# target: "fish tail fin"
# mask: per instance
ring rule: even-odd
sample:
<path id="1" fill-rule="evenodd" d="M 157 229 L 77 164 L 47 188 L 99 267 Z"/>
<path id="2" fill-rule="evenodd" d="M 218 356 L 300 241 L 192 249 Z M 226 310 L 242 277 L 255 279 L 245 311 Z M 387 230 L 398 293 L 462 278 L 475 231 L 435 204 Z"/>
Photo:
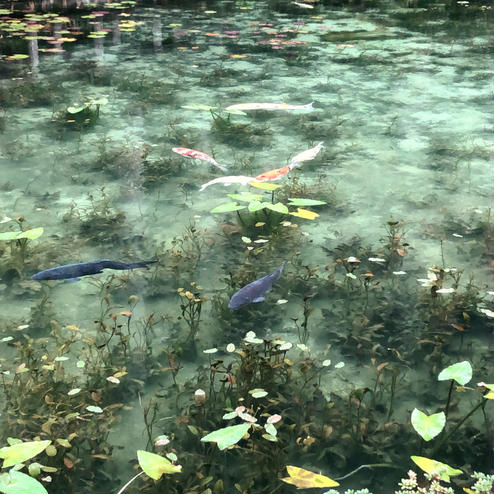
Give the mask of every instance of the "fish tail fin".
<path id="1" fill-rule="evenodd" d="M 207 184 L 203 184 L 200 188 L 199 191 L 202 192 L 207 186 Z"/>
<path id="2" fill-rule="evenodd" d="M 306 105 L 305 106 L 306 109 L 309 110 L 314 110 L 313 103 L 315 102 L 312 102 Z"/>
<path id="3" fill-rule="evenodd" d="M 157 260 L 149 260 L 147 261 L 138 261 L 133 263 L 129 263 L 127 266 L 127 269 L 134 269 L 136 268 L 147 267 L 148 264 L 152 264 L 157 262 Z"/>
<path id="4" fill-rule="evenodd" d="M 290 162 L 288 166 L 290 169 L 291 170 L 296 167 L 300 167 L 301 166 L 301 162 L 295 161 L 291 161 L 293 162 Z"/>
<path id="5" fill-rule="evenodd" d="M 228 168 L 224 165 L 217 163 L 216 162 L 215 166 L 224 172 L 227 172 L 228 170 Z"/>

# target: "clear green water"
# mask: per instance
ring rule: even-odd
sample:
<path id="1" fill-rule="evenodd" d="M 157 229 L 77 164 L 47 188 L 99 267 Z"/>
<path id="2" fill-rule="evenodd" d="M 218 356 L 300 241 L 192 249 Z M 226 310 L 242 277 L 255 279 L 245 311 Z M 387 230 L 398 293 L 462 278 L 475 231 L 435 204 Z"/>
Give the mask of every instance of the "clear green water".
<path id="1" fill-rule="evenodd" d="M 474 374 L 466 393 L 455 393 L 444 436 L 482 399 L 475 383 L 492 381 L 492 216 L 492 15 L 490 6 L 406 8 L 402 5 L 349 8 L 317 4 L 313 10 L 286 2 L 220 2 L 189 7 L 101 6 L 68 13 L 70 22 L 52 22 L 53 32 L 37 31 L 44 39 L 24 41 L 3 12 L 1 51 L 0 211 L 2 232 L 44 227 L 43 236 L 25 243 L 4 240 L 0 246 L 2 365 L 5 380 L 2 437 L 57 439 L 78 432 L 73 447 L 38 461 L 57 468 L 48 492 L 114 492 L 132 476 L 136 449 L 150 449 L 142 407 L 158 405 L 150 436 L 174 435 L 171 447 L 155 447 L 157 453 L 174 451 L 183 467 L 182 478 L 158 485 L 139 479 L 127 492 L 203 492 L 222 479 L 225 491 L 272 492 L 291 489 L 277 481 L 290 463 L 337 478 L 365 463 L 389 463 L 399 468 L 361 472 L 341 482 L 344 488 L 368 487 L 375 493 L 390 493 L 412 465 L 410 455 L 430 456 L 467 472 L 492 469 L 492 405 L 476 412 L 448 441 L 423 444 L 409 422 L 414 407 L 430 414 L 444 410 L 450 386 L 436 377 L 447 365 L 468 359 Z M 198 440 L 208 432 L 234 423 L 220 418 L 242 398 L 263 425 L 263 414 L 282 414 L 278 444 L 264 440 L 258 430 L 239 448 L 221 454 Z M 200 192 L 200 185 L 222 175 L 218 169 L 171 152 L 178 145 L 203 151 L 228 167 L 228 175 L 254 175 L 287 165 L 291 157 L 324 141 L 323 151 L 275 183 L 282 186 L 273 194 L 242 185 L 213 185 Z M 240 363 L 246 354 L 226 352 L 229 342 L 240 348 L 247 332 L 291 342 L 281 374 L 269 381 L 265 373 L 251 375 Z M 158 259 L 156 267 L 129 272 L 111 271 L 75 283 L 30 281 L 31 274 L 54 266 L 103 258 L 126 261 Z M 249 190 L 274 203 L 296 197 L 324 200 L 327 204 L 306 208 L 321 215 L 312 220 L 263 210 L 257 213 L 210 213 L 214 207 L 233 200 L 225 195 Z M 264 302 L 231 312 L 226 305 L 236 289 L 278 268 L 284 260 L 289 263 Z M 314 110 L 225 112 L 228 105 L 253 102 L 313 104 Z M 201 309 L 199 326 L 190 338 L 179 289 L 195 293 Z M 236 383 L 210 383 L 209 365 L 218 357 L 220 368 L 235 376 Z M 56 424 L 57 432 L 40 428 L 52 416 L 65 417 L 72 407 L 81 418 Z M 193 391 L 199 387 L 207 390 L 206 410 L 193 404 Z M 270 395 L 256 402 L 247 390 L 265 386 Z M 181 365 L 174 385 L 168 355 Z M 126 372 L 117 386 L 105 380 L 116 372 Z M 436 278 L 423 287 L 420 282 L 434 266 Z M 105 411 L 97 416 L 84 407 L 97 404 Z M 71 108 L 86 103 L 89 109 L 85 116 Z M 15 53 L 32 53 L 29 59 L 11 60 Z M 41 51 L 52 46 L 64 47 L 60 54 Z M 304 305 L 308 317 L 306 339 L 303 334 Z M 83 391 L 69 399 L 66 392 L 76 387 Z M 87 34 L 105 30 L 107 34 L 91 39 Z M 68 360 L 54 363 L 54 357 L 66 354 Z M 56 44 L 59 36 L 78 39 Z M 86 419 L 97 429 L 81 429 Z M 213 106 L 212 111 L 183 106 Z M 376 366 L 386 363 L 378 379 Z"/>

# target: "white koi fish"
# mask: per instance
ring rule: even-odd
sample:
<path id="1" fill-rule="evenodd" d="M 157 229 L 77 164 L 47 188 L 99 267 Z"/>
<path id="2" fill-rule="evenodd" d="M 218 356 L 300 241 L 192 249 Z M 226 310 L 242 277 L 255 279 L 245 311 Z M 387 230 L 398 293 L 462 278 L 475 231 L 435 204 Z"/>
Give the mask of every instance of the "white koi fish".
<path id="1" fill-rule="evenodd" d="M 267 111 L 284 110 L 313 110 L 313 102 L 305 105 L 296 105 L 284 103 L 244 103 L 231 105 L 226 108 L 227 111 L 232 110 L 263 110 Z"/>
<path id="2" fill-rule="evenodd" d="M 212 157 L 203 152 L 187 148 L 181 147 L 173 147 L 172 151 L 179 154 L 183 156 L 206 161 L 210 163 L 218 168 L 223 171 L 227 171 L 227 167 L 219 163 Z"/>
<path id="3" fill-rule="evenodd" d="M 312 9 L 315 7 L 312 5 L 295 1 L 290 2 L 302 8 L 307 8 Z"/>
<path id="4" fill-rule="evenodd" d="M 313 160 L 317 155 L 320 151 L 323 146 L 323 142 L 324 141 L 320 142 L 314 147 L 298 154 L 290 160 L 291 164 L 295 163 L 299 163 L 310 160 Z"/>
<path id="5" fill-rule="evenodd" d="M 219 177 L 212 180 L 206 183 L 201 186 L 200 191 L 202 191 L 209 186 L 215 184 L 221 183 L 227 186 L 236 183 L 246 185 L 250 182 L 257 182 L 256 178 L 252 177 L 244 176 L 227 176 L 223 177 Z"/>

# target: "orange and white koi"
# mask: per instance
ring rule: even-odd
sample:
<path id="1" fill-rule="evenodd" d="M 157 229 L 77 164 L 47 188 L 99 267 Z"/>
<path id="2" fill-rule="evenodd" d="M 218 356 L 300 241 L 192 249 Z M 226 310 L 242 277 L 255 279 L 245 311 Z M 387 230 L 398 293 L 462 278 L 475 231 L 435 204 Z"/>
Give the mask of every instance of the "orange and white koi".
<path id="1" fill-rule="evenodd" d="M 209 186 L 215 184 L 221 183 L 227 186 L 235 183 L 239 184 L 246 185 L 251 182 L 257 182 L 256 178 L 247 176 L 226 176 L 222 177 L 218 177 L 206 183 L 201 186 L 200 191 L 202 191 Z"/>
<path id="2" fill-rule="evenodd" d="M 203 160 L 210 163 L 218 168 L 224 172 L 227 172 L 227 167 L 218 163 L 214 158 L 200 151 L 182 147 L 173 147 L 172 151 L 181 155 L 187 157 L 195 159 Z"/>
<path id="3" fill-rule="evenodd" d="M 226 110 L 238 110 L 242 111 L 247 110 L 263 110 L 267 111 L 284 110 L 313 110 L 313 102 L 305 105 L 296 105 L 284 103 L 244 103 L 231 105 L 226 108 Z"/>
<path id="4" fill-rule="evenodd" d="M 257 181 L 263 182 L 276 180 L 284 176 L 289 172 L 295 167 L 300 165 L 297 163 L 292 163 L 288 165 L 280 168 L 271 170 L 264 172 L 254 178 Z"/>
<path id="5" fill-rule="evenodd" d="M 290 160 L 290 164 L 296 163 L 300 163 L 306 161 L 314 159 L 320 151 L 323 146 L 323 142 L 324 141 L 320 142 L 314 147 L 298 154 Z"/>

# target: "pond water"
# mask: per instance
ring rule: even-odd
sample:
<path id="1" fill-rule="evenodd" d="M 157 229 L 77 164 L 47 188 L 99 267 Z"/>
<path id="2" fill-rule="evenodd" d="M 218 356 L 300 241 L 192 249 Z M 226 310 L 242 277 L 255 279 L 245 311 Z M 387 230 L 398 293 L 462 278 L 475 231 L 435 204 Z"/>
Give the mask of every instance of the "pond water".
<path id="1" fill-rule="evenodd" d="M 44 469 L 28 468 L 49 492 L 115 492 L 140 470 L 135 451 L 152 451 L 183 467 L 155 482 L 143 474 L 125 492 L 248 493 L 295 492 L 280 480 L 290 464 L 340 480 L 340 490 L 366 488 L 376 494 L 394 492 L 410 468 L 421 471 L 409 457 L 423 455 L 462 470 L 454 489 L 474 471 L 492 472 L 492 404 L 478 383 L 492 381 L 492 320 L 494 316 L 492 195 L 493 107 L 492 9 L 489 4 L 461 2 L 331 3 L 302 1 L 166 3 L 8 3 L 0 9 L 0 261 L 2 402 L 1 439 L 52 440 L 52 445 L 35 459 Z M 76 281 L 33 281 L 30 276 L 49 268 L 100 259 L 130 262 L 156 260 L 144 268 L 105 271 Z M 263 301 L 232 310 L 227 302 L 239 288 L 278 269 L 287 263 Z M 255 421 L 230 450 L 218 451 L 219 444 L 200 440 L 212 431 Z M 444 412 L 446 424 L 438 436 L 427 441 L 410 414 L 416 408 L 429 415 Z M 437 379 L 442 369 L 459 362 L 474 370 L 456 381 Z M 247 177 L 242 183 L 201 185 L 224 176 Z M 193 149 L 206 154 L 196 160 L 173 148 Z M 277 169 L 278 180 L 267 181 L 259 175 Z"/>

